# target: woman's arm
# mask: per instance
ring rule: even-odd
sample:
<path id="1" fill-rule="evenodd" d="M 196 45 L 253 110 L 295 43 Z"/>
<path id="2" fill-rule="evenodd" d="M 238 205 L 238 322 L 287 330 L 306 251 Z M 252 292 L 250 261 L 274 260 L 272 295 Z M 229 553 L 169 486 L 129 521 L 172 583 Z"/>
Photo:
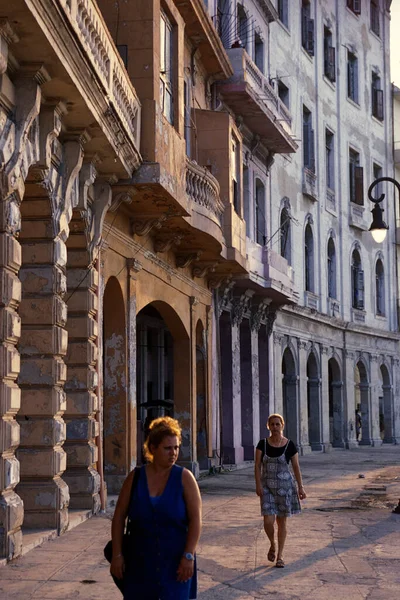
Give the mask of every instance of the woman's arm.
<path id="1" fill-rule="evenodd" d="M 110 570 L 113 575 L 119 579 L 123 579 L 124 567 L 124 560 L 122 552 L 122 545 L 126 518 L 128 513 L 134 474 L 134 469 L 126 478 L 120 492 L 114 514 L 112 522 L 111 532 L 112 536 L 112 559 L 110 567 Z"/>
<path id="2" fill-rule="evenodd" d="M 306 498 L 306 494 L 303 486 L 301 473 L 299 463 L 298 453 L 296 453 L 291 459 L 294 474 L 297 482 L 298 488 L 299 496 L 302 500 Z"/>
<path id="3" fill-rule="evenodd" d="M 256 449 L 255 458 L 255 464 L 254 471 L 256 487 L 256 494 L 260 497 L 262 496 L 261 473 L 261 464 L 262 452 L 260 449 Z"/>
<path id="4" fill-rule="evenodd" d="M 194 554 L 200 537 L 202 517 L 201 513 L 202 511 L 200 491 L 196 480 L 191 472 L 184 468 L 182 476 L 183 491 L 188 517 L 188 530 L 184 552 Z M 187 581 L 193 576 L 194 568 L 194 561 L 182 557 L 178 568 L 177 575 L 178 581 Z"/>

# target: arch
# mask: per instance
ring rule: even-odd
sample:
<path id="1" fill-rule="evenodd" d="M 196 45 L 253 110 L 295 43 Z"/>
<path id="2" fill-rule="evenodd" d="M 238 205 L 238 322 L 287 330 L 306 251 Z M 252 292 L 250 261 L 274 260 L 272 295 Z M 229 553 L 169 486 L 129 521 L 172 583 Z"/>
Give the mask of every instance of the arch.
<path id="1" fill-rule="evenodd" d="M 376 315 L 381 316 L 385 316 L 385 285 L 384 268 L 382 259 L 380 257 L 376 260 L 375 269 L 375 307 Z"/>
<path id="2" fill-rule="evenodd" d="M 329 409 L 329 439 L 333 447 L 345 447 L 344 419 L 343 392 L 343 386 L 340 363 L 334 355 L 328 360 L 328 379 Z"/>
<path id="3" fill-rule="evenodd" d="M 263 35 L 260 27 L 256 26 L 254 29 L 254 62 L 261 72 L 264 73 L 265 64 L 265 43 Z"/>
<path id="4" fill-rule="evenodd" d="M 363 356 L 360 356 L 356 363 L 354 371 L 355 391 L 355 405 L 357 441 L 362 445 L 371 445 L 371 422 L 370 399 L 370 387 L 368 373 L 368 369 Z M 360 425 L 357 427 L 357 421 L 358 417 Z"/>
<path id="5" fill-rule="evenodd" d="M 305 227 L 304 240 L 304 257 L 305 279 L 305 290 L 310 292 L 314 292 L 314 240 L 312 228 L 310 222 L 307 222 Z"/>
<path id="6" fill-rule="evenodd" d="M 266 216 L 265 212 L 266 202 L 266 188 L 264 183 L 256 176 L 255 183 L 254 210 L 255 220 L 255 239 L 257 243 L 261 245 L 265 245 L 266 237 Z"/>
<path id="7" fill-rule="evenodd" d="M 283 415 L 285 422 L 286 434 L 289 439 L 292 439 L 295 444 L 299 444 L 299 419 L 298 396 L 298 381 L 295 357 L 291 349 L 287 346 L 284 351 L 282 357 L 282 388 L 283 410 Z"/>
<path id="8" fill-rule="evenodd" d="M 136 318 L 137 340 L 137 393 L 138 415 L 137 440 L 138 461 L 142 461 L 141 450 L 148 426 L 152 419 L 164 415 L 171 415 L 178 419 L 182 428 L 181 462 L 188 463 L 192 455 L 191 390 L 191 376 L 192 368 L 191 361 L 190 338 L 180 317 L 174 308 L 165 301 L 153 300 L 140 309 Z"/>
<path id="9" fill-rule="evenodd" d="M 127 390 L 127 351 L 125 305 L 121 286 L 116 277 L 110 277 L 105 287 L 103 299 L 103 390 L 103 448 L 104 476 L 107 484 L 108 494 L 118 494 L 126 475 L 130 469 L 129 450 L 131 426 L 129 422 Z"/>
<path id="10" fill-rule="evenodd" d="M 281 209 L 280 218 L 280 254 L 287 260 L 289 265 L 291 264 L 291 222 L 290 209 L 285 206 Z"/>
<path id="11" fill-rule="evenodd" d="M 208 409 L 207 386 L 207 373 L 205 339 L 205 330 L 202 322 L 199 318 L 196 325 L 196 435 L 197 457 L 200 469 L 206 469 L 209 467 L 208 452 Z"/>
<path id="12" fill-rule="evenodd" d="M 320 389 L 321 389 L 320 371 L 317 357 L 314 350 L 312 349 L 309 354 L 307 362 L 307 398 L 308 420 L 308 424 L 309 442 L 312 450 L 322 450 L 322 439 L 321 435 L 322 431 L 322 422 L 321 399 Z"/>
<path id="13" fill-rule="evenodd" d="M 379 403 L 379 416 L 380 432 L 383 443 L 394 443 L 394 418 L 393 391 L 391 383 L 390 370 L 386 364 L 382 362 L 379 369 L 380 378 Z"/>
<path id="14" fill-rule="evenodd" d="M 328 238 L 327 253 L 327 267 L 328 275 L 327 279 L 328 283 L 328 297 L 333 299 L 337 299 L 337 279 L 336 256 L 336 251 L 334 239 L 332 235 Z"/>

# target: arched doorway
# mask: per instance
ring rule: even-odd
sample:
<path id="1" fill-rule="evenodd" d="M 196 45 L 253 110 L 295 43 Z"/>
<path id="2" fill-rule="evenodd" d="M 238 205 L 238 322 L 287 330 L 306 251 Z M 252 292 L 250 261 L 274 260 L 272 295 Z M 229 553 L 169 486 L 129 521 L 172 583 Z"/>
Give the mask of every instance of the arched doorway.
<path id="1" fill-rule="evenodd" d="M 314 352 L 311 352 L 308 358 L 307 365 L 307 396 L 308 418 L 309 442 L 312 450 L 322 450 L 321 435 L 321 416 L 320 393 L 320 381 L 318 365 Z"/>
<path id="2" fill-rule="evenodd" d="M 356 364 L 354 377 L 355 383 L 355 411 L 359 411 L 361 418 L 361 429 L 359 437 L 359 443 L 362 445 L 371 445 L 371 426 L 370 403 L 370 390 L 367 372 L 366 368 L 362 360 L 361 360 Z"/>
<path id="3" fill-rule="evenodd" d="M 335 358 L 331 358 L 328 362 L 329 394 L 329 418 L 330 442 L 333 447 L 345 447 L 344 436 L 343 405 L 342 387 L 343 389 L 339 364 Z"/>
<path id="4" fill-rule="evenodd" d="M 103 415 L 103 447 L 104 475 L 107 485 L 108 493 L 113 494 L 119 493 L 123 481 L 130 469 L 128 448 L 130 432 L 127 397 L 127 359 L 125 309 L 124 301 L 119 282 L 115 277 L 111 277 L 108 281 L 104 291 L 103 310 L 104 323 L 103 328 L 103 384 L 104 388 Z"/>
<path id="5" fill-rule="evenodd" d="M 393 443 L 393 398 L 389 372 L 386 365 L 382 364 L 380 368 L 381 391 L 379 395 L 380 399 L 380 430 L 383 443 Z"/>
<path id="6" fill-rule="evenodd" d="M 197 433 L 196 437 L 197 445 L 197 458 L 200 469 L 208 469 L 209 465 L 207 445 L 208 432 L 207 423 L 207 410 L 206 377 L 206 352 L 204 338 L 204 327 L 199 319 L 196 329 L 196 425 Z"/>
<path id="7" fill-rule="evenodd" d="M 283 355 L 282 362 L 282 381 L 283 415 L 285 423 L 286 436 L 296 444 L 300 443 L 299 442 L 298 425 L 299 421 L 298 416 L 298 409 L 297 390 L 298 380 L 296 372 L 296 367 L 293 355 L 290 349 L 286 348 Z"/>
<path id="8" fill-rule="evenodd" d="M 174 417 L 178 419 L 182 428 L 182 441 L 180 461 L 186 463 L 191 469 L 192 455 L 192 436 L 191 375 L 192 369 L 191 365 L 189 337 L 179 317 L 172 307 L 161 301 L 154 301 L 138 312 L 136 321 L 137 333 L 137 409 L 138 413 L 137 434 L 137 456 L 138 464 L 142 463 L 142 448 L 149 423 L 155 418 L 166 415 Z"/>

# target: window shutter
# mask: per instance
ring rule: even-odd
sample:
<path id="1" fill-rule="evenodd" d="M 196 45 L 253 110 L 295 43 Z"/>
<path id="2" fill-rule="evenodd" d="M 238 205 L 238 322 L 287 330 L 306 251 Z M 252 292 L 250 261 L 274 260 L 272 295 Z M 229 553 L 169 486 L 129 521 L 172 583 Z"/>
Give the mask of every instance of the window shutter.
<path id="1" fill-rule="evenodd" d="M 375 95 L 375 115 L 377 119 L 383 120 L 384 115 L 383 114 L 383 90 L 379 89 L 374 89 Z"/>
<path id="2" fill-rule="evenodd" d="M 315 155 L 314 136 L 314 130 L 310 128 L 309 129 L 309 167 L 314 173 L 315 171 Z"/>
<path id="3" fill-rule="evenodd" d="M 302 45 L 306 50 L 307 48 L 307 33 L 308 23 L 308 19 L 307 15 L 306 15 L 303 10 L 302 17 Z"/>
<path id="4" fill-rule="evenodd" d="M 353 0 L 353 10 L 355 14 L 361 14 L 361 0 Z"/>
<path id="5" fill-rule="evenodd" d="M 353 68 L 353 82 L 354 94 L 353 98 L 357 103 L 359 98 L 358 91 L 358 62 L 357 58 L 355 58 Z"/>
<path id="6" fill-rule="evenodd" d="M 312 19 L 307 19 L 307 44 L 306 48 L 308 53 L 312 56 L 314 56 L 314 20 Z"/>
<path id="7" fill-rule="evenodd" d="M 336 81 L 336 73 L 335 48 L 331 46 L 329 47 L 328 48 L 328 77 L 332 82 Z"/>
<path id="8" fill-rule="evenodd" d="M 363 270 L 359 269 L 357 271 L 357 304 L 356 308 L 363 310 L 364 308 L 364 274 Z"/>
<path id="9" fill-rule="evenodd" d="M 305 167 L 309 167 L 310 148 L 309 147 L 309 129 L 308 122 L 303 118 L 303 153 L 304 151 L 303 163 Z"/>
<path id="10" fill-rule="evenodd" d="M 347 7 L 351 9 L 353 9 L 353 0 L 347 0 Z"/>
<path id="11" fill-rule="evenodd" d="M 283 0 L 282 5 L 282 21 L 284 25 L 288 26 L 288 2 L 287 0 Z"/>
<path id="12" fill-rule="evenodd" d="M 348 58 L 347 67 L 347 96 L 350 98 L 354 97 L 353 96 L 353 80 L 352 71 L 353 71 L 352 67 L 352 63 Z"/>
<path id="13" fill-rule="evenodd" d="M 354 170 L 355 182 L 355 203 L 359 205 L 364 205 L 364 200 L 363 177 L 363 167 L 355 166 Z"/>

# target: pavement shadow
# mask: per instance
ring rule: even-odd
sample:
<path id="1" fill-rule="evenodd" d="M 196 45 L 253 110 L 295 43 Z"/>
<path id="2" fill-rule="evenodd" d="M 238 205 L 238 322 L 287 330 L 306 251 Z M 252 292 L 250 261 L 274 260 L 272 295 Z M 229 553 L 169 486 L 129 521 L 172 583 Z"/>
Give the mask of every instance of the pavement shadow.
<path id="1" fill-rule="evenodd" d="M 234 569 L 227 568 L 223 569 L 224 574 L 232 573 L 232 578 L 226 579 L 198 595 L 198 600 L 206 600 L 211 592 L 216 593 L 226 591 L 228 587 L 230 591 L 229 597 L 234 600 L 234 590 L 249 594 L 266 593 L 261 589 L 270 583 L 276 584 L 278 588 L 275 592 L 279 592 L 279 581 L 288 575 L 292 575 L 313 564 L 336 555 L 337 556 L 354 548 L 360 549 L 363 545 L 377 542 L 389 533 L 384 525 L 397 520 L 396 515 L 390 514 L 386 519 L 365 527 L 359 535 L 351 535 L 337 539 L 337 547 L 333 548 L 331 543 L 323 548 L 303 556 L 296 561 L 292 562 L 283 569 L 279 569 L 262 565 L 253 569 L 249 572 L 238 575 Z M 209 573 L 221 569 L 219 564 L 201 555 L 200 570 L 210 577 Z M 214 569 L 207 571 L 201 565 L 213 565 Z"/>

